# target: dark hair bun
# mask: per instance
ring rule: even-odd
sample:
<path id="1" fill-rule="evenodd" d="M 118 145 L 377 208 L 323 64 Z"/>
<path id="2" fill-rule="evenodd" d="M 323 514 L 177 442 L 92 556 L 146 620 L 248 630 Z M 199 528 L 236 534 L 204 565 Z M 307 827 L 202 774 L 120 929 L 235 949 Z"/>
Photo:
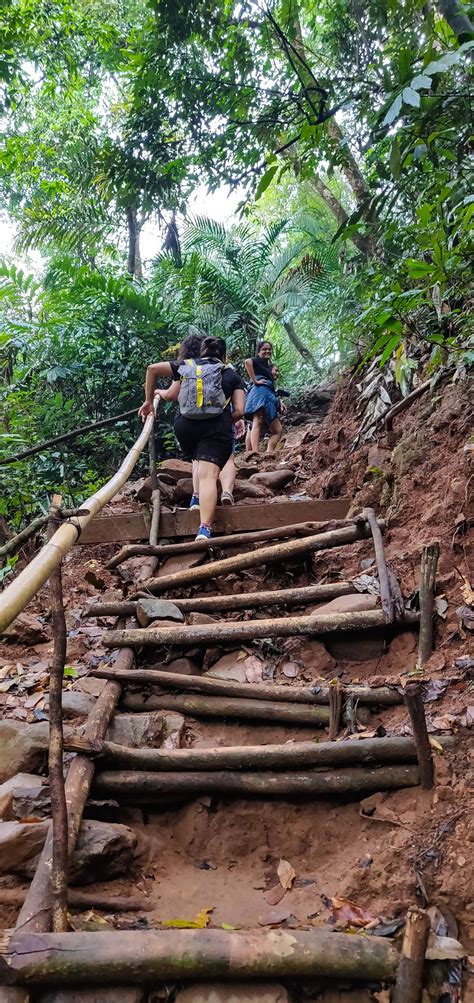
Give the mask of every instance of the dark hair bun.
<path id="1" fill-rule="evenodd" d="M 207 337 L 202 340 L 200 353 L 202 358 L 218 358 L 225 362 L 226 350 L 226 345 L 224 339 L 220 338 Z"/>

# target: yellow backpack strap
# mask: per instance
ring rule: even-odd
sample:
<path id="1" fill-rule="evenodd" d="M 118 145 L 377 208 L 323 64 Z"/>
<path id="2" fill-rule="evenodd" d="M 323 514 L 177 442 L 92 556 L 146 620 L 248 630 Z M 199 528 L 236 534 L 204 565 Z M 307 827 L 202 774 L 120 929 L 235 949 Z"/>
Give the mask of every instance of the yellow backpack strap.
<path id="1" fill-rule="evenodd" d="M 202 368 L 199 364 L 195 366 L 196 372 L 196 403 L 198 407 L 202 408 L 203 404 L 203 391 Z"/>

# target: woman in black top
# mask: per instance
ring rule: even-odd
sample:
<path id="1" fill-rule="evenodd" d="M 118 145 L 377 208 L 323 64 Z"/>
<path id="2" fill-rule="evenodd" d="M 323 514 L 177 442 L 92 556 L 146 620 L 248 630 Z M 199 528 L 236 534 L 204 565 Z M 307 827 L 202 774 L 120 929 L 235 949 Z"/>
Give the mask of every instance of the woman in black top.
<path id="1" fill-rule="evenodd" d="M 245 416 L 252 419 L 252 426 L 250 437 L 252 450 L 258 453 L 260 440 L 263 436 L 265 427 L 269 428 L 269 437 L 267 451 L 272 453 L 281 437 L 282 427 L 278 416 L 279 410 L 279 404 L 275 392 L 271 361 L 272 353 L 272 344 L 267 341 L 261 341 L 257 346 L 257 353 L 255 357 L 244 362 L 252 383 L 251 389 L 248 394 L 245 409 Z"/>
<path id="2" fill-rule="evenodd" d="M 220 472 L 233 452 L 233 424 L 243 416 L 245 394 L 242 380 L 232 368 L 222 369 L 222 389 L 228 402 L 220 415 L 198 420 L 179 414 L 175 421 L 175 433 L 185 455 L 191 459 L 199 460 L 199 493 L 201 522 L 196 539 L 211 538 L 211 525 L 217 502 L 217 480 Z M 138 412 L 144 420 L 152 410 L 155 379 L 161 376 L 170 376 L 175 381 L 180 379 L 179 362 L 160 362 L 147 367 L 145 390 L 146 398 Z M 205 338 L 201 344 L 200 360 L 225 362 L 225 345 L 221 339 Z"/>

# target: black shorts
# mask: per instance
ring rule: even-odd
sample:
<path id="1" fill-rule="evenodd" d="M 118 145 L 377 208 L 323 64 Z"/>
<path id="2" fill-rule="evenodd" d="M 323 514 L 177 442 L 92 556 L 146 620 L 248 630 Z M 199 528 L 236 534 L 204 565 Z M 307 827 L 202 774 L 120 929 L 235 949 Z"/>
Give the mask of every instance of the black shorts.
<path id="1" fill-rule="evenodd" d="M 209 419 L 195 420 L 179 415 L 176 419 L 174 427 L 175 433 L 186 459 L 191 460 L 195 459 L 210 462 L 222 469 L 232 454 L 234 442 L 233 433 L 233 424 L 229 413 L 225 413 Z"/>

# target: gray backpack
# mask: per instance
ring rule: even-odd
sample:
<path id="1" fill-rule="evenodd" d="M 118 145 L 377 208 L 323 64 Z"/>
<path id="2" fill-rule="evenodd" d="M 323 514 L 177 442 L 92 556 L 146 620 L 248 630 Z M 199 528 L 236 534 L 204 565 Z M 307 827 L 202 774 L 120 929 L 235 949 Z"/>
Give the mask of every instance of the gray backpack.
<path id="1" fill-rule="evenodd" d="M 194 420 L 204 419 L 220 415 L 228 403 L 222 387 L 222 373 L 224 366 L 222 362 L 212 359 L 188 359 L 183 361 L 179 367 L 179 372 L 181 384 L 178 398 L 181 415 Z"/>

